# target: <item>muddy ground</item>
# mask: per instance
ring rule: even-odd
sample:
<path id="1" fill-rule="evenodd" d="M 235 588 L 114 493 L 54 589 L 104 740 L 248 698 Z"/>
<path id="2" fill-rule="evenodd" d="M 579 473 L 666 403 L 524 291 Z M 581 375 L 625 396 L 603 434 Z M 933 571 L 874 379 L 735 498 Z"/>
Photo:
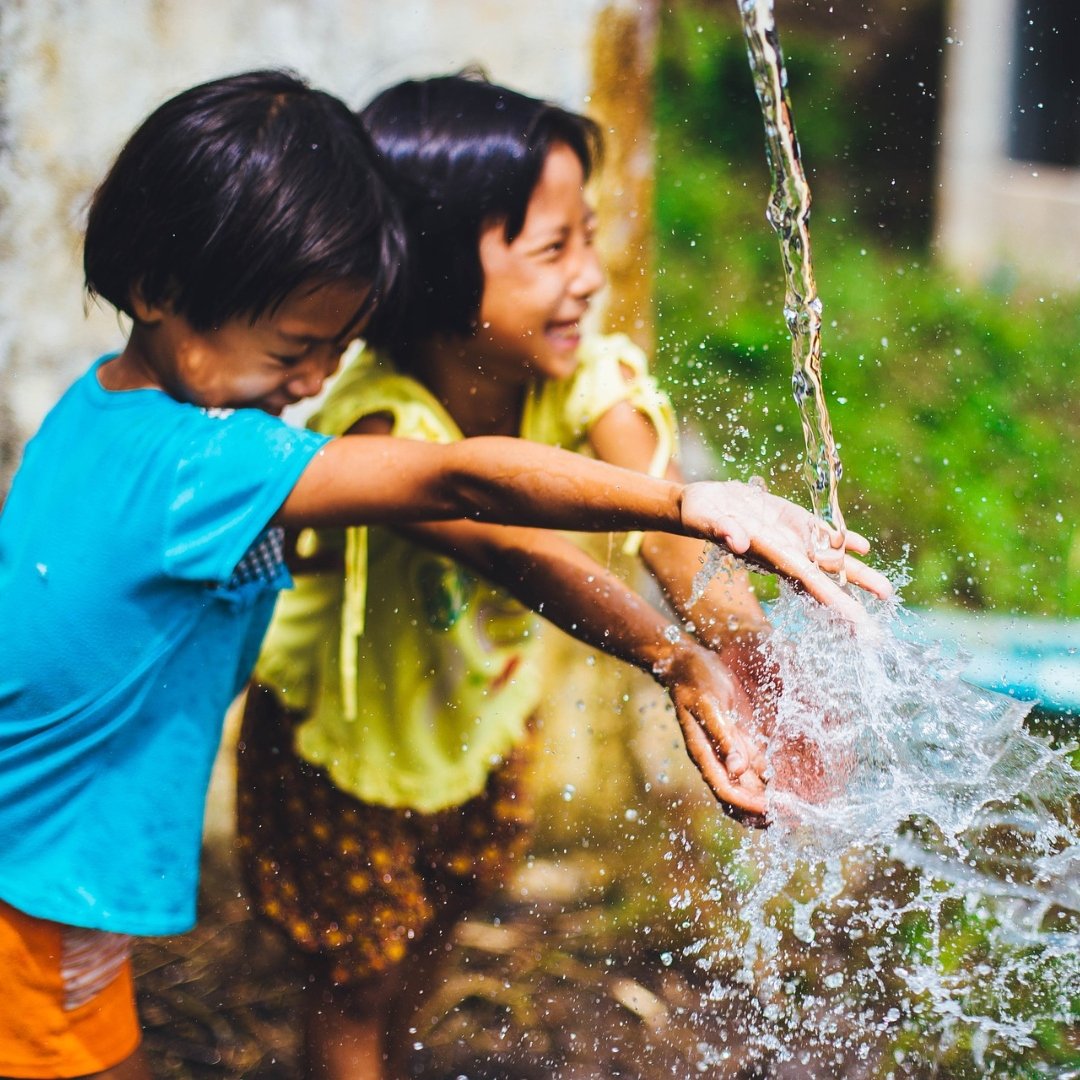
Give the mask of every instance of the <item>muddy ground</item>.
<path id="1" fill-rule="evenodd" d="M 567 899 L 563 887 L 537 888 L 535 873 L 527 890 L 510 888 L 462 926 L 450 957 L 448 972 L 417 1039 L 412 1076 L 421 1080 L 577 1080 L 687 1078 L 716 1072 L 704 1064 L 713 1054 L 693 1022 L 701 998 L 692 969 L 681 971 L 668 956 L 606 934 L 603 903 Z M 298 1075 L 299 1019 L 304 1003 L 299 974 L 279 941 L 251 920 L 229 860 L 214 856 L 206 866 L 199 927 L 188 935 L 142 942 L 136 955 L 137 988 L 148 1053 L 158 1076 L 172 1080 L 290 1080 Z M 766 1075 L 752 1069 L 722 1070 L 727 1077 Z"/>

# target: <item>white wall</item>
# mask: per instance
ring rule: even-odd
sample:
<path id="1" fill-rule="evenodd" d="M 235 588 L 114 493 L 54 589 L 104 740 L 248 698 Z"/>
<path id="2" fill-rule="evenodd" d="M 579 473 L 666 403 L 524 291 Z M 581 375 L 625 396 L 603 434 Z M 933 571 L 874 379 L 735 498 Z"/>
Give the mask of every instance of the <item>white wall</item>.
<path id="1" fill-rule="evenodd" d="M 67 383 L 96 355 L 123 342 L 123 333 L 113 312 L 94 308 L 84 317 L 81 270 L 80 233 L 89 196 L 127 135 L 156 105 L 179 90 L 206 79 L 254 67 L 288 65 L 355 106 L 398 79 L 450 71 L 475 61 L 483 65 L 494 80 L 586 110 L 591 87 L 595 29 L 604 11 L 647 12 L 652 0 L 546 0 L 540 5 L 511 0 L 3 0 L 0 15 L 0 327 L 0 493 L 5 487 L 4 444 L 10 459 Z"/>
<path id="2" fill-rule="evenodd" d="M 944 110 L 939 172 L 941 187 L 937 220 L 937 240 L 942 260 L 962 275 L 976 282 L 1002 272 L 1020 279 L 1068 290 L 1080 290 L 1080 170 L 1013 160 L 1007 154 L 1017 0 L 952 0 L 949 11 L 943 104 Z"/>

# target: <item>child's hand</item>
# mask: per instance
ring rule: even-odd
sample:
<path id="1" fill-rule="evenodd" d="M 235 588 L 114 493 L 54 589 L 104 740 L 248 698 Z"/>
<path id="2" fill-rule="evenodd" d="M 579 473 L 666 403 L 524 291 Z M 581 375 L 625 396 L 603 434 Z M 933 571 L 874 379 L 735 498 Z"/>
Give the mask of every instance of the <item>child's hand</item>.
<path id="1" fill-rule="evenodd" d="M 827 604 L 855 622 L 864 620 L 863 608 L 828 575 L 843 572 L 847 581 L 885 600 L 892 594 L 892 586 L 884 575 L 848 555 L 849 551 L 864 555 L 869 549 L 868 540 L 850 530 L 842 537 L 804 509 L 786 499 L 770 494 L 761 486 L 731 481 L 689 484 L 683 491 L 681 507 L 683 524 L 693 533 L 720 543 L 748 562 L 788 577 L 821 602 Z"/>
<path id="2" fill-rule="evenodd" d="M 763 828 L 767 823 L 763 755 L 744 725 L 751 719 L 750 700 L 717 654 L 685 639 L 654 672 L 671 697 L 689 756 L 726 813 L 744 823 Z"/>

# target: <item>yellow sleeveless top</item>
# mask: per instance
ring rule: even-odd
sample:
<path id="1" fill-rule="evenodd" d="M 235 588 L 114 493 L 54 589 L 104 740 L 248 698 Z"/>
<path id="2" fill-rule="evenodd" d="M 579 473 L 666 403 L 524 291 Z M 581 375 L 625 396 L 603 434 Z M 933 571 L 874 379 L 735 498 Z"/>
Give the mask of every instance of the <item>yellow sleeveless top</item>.
<path id="1" fill-rule="evenodd" d="M 363 801 L 428 813 L 458 805 L 482 791 L 491 772 L 520 740 L 542 693 L 534 650 L 536 618 L 514 599 L 451 560 L 414 544 L 387 528 L 307 530 L 300 537 L 301 554 L 339 553 L 344 569 L 296 575 L 294 588 L 281 595 L 255 671 L 255 681 L 274 688 L 289 707 L 305 714 L 297 732 L 296 752 L 325 769 L 339 787 Z M 652 469 L 661 474 L 674 451 L 676 424 L 670 403 L 648 374 L 644 354 L 623 335 L 585 338 L 575 372 L 568 379 L 540 381 L 528 391 L 521 429 L 522 437 L 578 451 L 585 449 L 590 426 L 618 401 L 628 401 L 650 418 L 660 438 Z M 308 425 L 330 435 L 341 435 L 364 416 L 390 415 L 394 435 L 443 443 L 463 436 L 441 404 L 421 385 L 357 342 L 346 352 L 344 371 Z"/>

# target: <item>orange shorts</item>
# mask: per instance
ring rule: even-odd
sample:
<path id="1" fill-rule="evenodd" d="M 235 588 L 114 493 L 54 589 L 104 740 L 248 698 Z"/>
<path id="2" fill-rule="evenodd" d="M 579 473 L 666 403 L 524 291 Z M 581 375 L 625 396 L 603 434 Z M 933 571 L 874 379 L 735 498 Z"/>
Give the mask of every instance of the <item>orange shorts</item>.
<path id="1" fill-rule="evenodd" d="M 96 1073 L 117 1065 L 134 1052 L 142 1038 L 136 1012 L 130 957 L 130 940 L 126 936 L 72 927 L 32 917 L 0 901 L 0 983 L 3 999 L 0 1009 L 0 1076 L 18 1078 L 67 1078 Z"/>

